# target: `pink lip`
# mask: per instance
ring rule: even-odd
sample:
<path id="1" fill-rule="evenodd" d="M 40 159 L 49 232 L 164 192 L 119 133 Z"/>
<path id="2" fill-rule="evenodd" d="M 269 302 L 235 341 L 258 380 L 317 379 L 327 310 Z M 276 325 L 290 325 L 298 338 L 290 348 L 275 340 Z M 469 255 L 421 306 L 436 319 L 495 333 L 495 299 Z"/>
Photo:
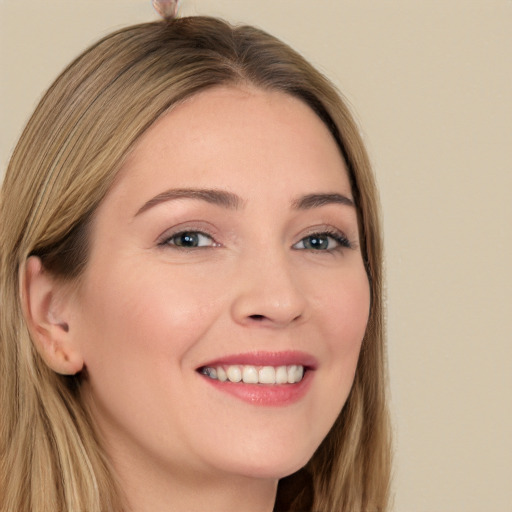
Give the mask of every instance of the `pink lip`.
<path id="1" fill-rule="evenodd" d="M 290 405 L 297 402 L 306 394 L 310 387 L 314 376 L 314 372 L 308 370 L 301 381 L 295 384 L 270 385 L 262 384 L 246 384 L 242 382 L 237 383 L 223 382 L 215 380 L 203 375 L 199 375 L 210 385 L 219 391 L 229 394 L 241 400 L 249 403 L 253 405 L 280 407 Z"/>
<path id="2" fill-rule="evenodd" d="M 309 354 L 298 351 L 285 351 L 281 352 L 256 352 L 237 354 L 224 356 L 201 365 L 200 368 L 205 367 L 213 367 L 223 365 L 239 365 L 270 366 L 301 365 L 308 369 L 314 370 L 318 365 L 316 358 Z"/>
<path id="3" fill-rule="evenodd" d="M 210 385 L 217 390 L 231 395 L 253 405 L 281 407 L 298 402 L 308 392 L 314 377 L 314 371 L 318 365 L 317 360 L 312 356 L 302 352 L 288 351 L 286 352 L 259 352 L 226 356 L 207 363 L 199 367 L 214 367 L 223 365 L 281 366 L 294 364 L 304 366 L 306 370 L 303 378 L 299 383 L 275 385 L 260 384 L 232 383 L 228 381 L 224 382 L 210 378 L 205 375 L 197 374 Z"/>

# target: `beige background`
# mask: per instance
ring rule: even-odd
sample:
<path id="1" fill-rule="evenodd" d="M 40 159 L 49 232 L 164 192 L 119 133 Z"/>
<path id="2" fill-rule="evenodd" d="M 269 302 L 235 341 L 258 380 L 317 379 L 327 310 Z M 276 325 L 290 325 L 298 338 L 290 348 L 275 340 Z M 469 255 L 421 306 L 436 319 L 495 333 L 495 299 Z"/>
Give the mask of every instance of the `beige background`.
<path id="1" fill-rule="evenodd" d="M 396 512 L 512 512 L 512 503 L 512 234 L 512 0 L 318 0 L 314 2 L 303 0 L 187 0 L 182 14 L 211 14 L 259 25 L 290 43 L 333 79 L 353 105 L 369 148 L 381 190 L 386 241 L 389 354 L 396 461 L 394 484 Z M 2 171 L 23 124 L 47 85 L 70 59 L 98 37 L 124 25 L 155 18 L 149 0 L 0 0 L 0 49 L 1 89 L 0 164 Z"/>

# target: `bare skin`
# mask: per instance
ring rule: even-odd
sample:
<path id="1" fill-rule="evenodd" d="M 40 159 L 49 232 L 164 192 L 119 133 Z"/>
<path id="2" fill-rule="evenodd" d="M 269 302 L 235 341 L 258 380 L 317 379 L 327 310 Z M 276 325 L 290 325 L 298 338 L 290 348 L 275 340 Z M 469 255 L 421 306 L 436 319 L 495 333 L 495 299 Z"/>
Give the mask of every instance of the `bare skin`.
<path id="1" fill-rule="evenodd" d="M 322 121 L 303 102 L 277 92 L 265 92 L 255 89 L 218 88 L 196 95 L 161 118 L 140 139 L 93 219 L 91 255 L 79 289 L 54 309 L 54 315 L 69 326 L 67 337 L 68 360 L 88 369 L 84 391 L 131 512 L 163 512 L 167 510 L 265 512 L 273 509 L 278 480 L 304 466 L 328 432 L 346 400 L 352 384 L 369 311 L 369 287 L 359 247 L 357 219 L 346 168 L 336 144 Z M 294 364 L 306 368 L 299 383 L 264 384 L 223 383 L 205 374 L 204 368 L 283 366 Z M 261 386 L 279 388 L 275 394 L 263 392 Z"/>

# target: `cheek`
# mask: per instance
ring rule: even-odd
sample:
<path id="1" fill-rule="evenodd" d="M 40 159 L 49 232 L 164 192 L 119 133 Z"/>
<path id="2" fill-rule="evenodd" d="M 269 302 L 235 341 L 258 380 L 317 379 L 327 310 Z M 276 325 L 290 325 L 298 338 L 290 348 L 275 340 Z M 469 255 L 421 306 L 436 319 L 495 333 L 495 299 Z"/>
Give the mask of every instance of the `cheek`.
<path id="1" fill-rule="evenodd" d="M 321 319 L 320 325 L 323 329 L 324 339 L 329 340 L 326 345 L 332 364 L 342 365 L 346 371 L 350 370 L 353 377 L 362 341 L 365 333 L 369 315 L 370 293 L 368 281 L 365 273 L 358 273 L 339 280 L 334 280 L 332 285 L 325 289 L 321 297 L 317 299 L 317 309 Z"/>
<path id="2" fill-rule="evenodd" d="M 94 293 L 89 292 L 84 303 L 83 317 L 86 322 L 84 326 L 87 339 L 84 344 L 86 361 L 97 361 L 98 364 L 111 358 L 126 359 L 134 358 L 137 362 L 157 353 L 164 355 L 173 354 L 175 361 L 198 339 L 214 317 L 216 304 L 199 282 L 182 282 L 171 277 L 165 278 L 164 272 L 154 279 L 149 275 L 141 272 L 133 276 L 122 279 L 106 279 L 92 286 Z"/>
<path id="3" fill-rule="evenodd" d="M 152 423 L 161 423 L 169 420 L 163 411 L 177 407 L 183 392 L 181 385 L 188 356 L 216 318 L 218 302 L 213 301 L 199 281 L 181 280 L 176 276 L 158 272 L 158 278 L 150 273 L 141 271 L 131 276 L 121 272 L 97 277 L 89 283 L 81 314 L 81 337 L 85 362 L 87 369 L 89 398 L 94 402 L 96 419 L 107 429 L 113 424 L 118 428 L 136 431 L 143 435 L 146 430 L 153 432 Z"/>
<path id="4" fill-rule="evenodd" d="M 368 321 L 370 296 L 368 280 L 364 272 L 340 273 L 322 281 L 325 284 L 320 291 L 316 286 L 313 298 L 314 316 L 316 320 L 313 324 L 315 329 L 311 339 L 316 341 L 320 356 L 320 366 L 315 378 L 315 394 L 308 420 L 307 430 L 311 433 L 310 442 L 311 453 L 315 450 L 325 437 L 338 417 L 346 401 L 352 387 L 362 342 Z"/>

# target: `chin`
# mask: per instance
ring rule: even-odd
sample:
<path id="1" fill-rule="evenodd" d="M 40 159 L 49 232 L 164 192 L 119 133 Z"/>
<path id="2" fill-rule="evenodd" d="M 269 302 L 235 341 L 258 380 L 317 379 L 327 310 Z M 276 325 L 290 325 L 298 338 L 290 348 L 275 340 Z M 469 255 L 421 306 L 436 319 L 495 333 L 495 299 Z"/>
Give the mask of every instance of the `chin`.
<path id="1" fill-rule="evenodd" d="M 250 444 L 244 444 L 243 440 L 238 450 L 232 445 L 228 452 L 223 454 L 222 463 L 217 457 L 217 461 L 224 471 L 250 478 L 269 479 L 279 480 L 298 471 L 306 465 L 313 455 L 320 442 L 307 445 L 302 441 L 284 443 L 268 442 L 255 445 L 253 439 Z"/>

